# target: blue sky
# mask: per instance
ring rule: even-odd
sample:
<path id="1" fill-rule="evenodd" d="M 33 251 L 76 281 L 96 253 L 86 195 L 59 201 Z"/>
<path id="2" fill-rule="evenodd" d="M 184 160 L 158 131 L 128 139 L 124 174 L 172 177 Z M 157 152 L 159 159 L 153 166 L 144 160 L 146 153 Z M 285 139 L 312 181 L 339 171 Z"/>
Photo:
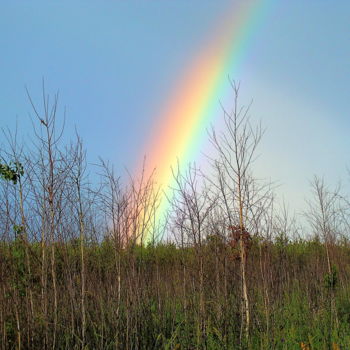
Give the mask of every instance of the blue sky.
<path id="1" fill-rule="evenodd" d="M 66 138 L 73 134 L 75 125 L 84 141 L 90 162 L 96 162 L 99 156 L 111 160 L 119 170 L 133 167 L 153 129 L 156 117 L 164 101 L 168 99 L 173 88 L 195 55 L 218 26 L 231 1 L 222 0 L 116 1 L 36 1 L 26 2 L 20 1 L 0 2 L 0 78 L 0 126 L 13 129 L 17 120 L 20 133 L 26 143 L 31 124 L 29 116 L 30 108 L 25 91 L 26 85 L 34 100 L 40 103 L 42 77 L 44 76 L 48 92 L 60 91 L 60 106 L 67 109 Z M 254 119 L 261 120 L 267 130 L 259 151 L 261 155 L 257 163 L 257 175 L 269 178 L 281 184 L 279 191 L 294 210 L 300 210 L 308 193 L 308 182 L 316 173 L 332 184 L 341 178 L 347 183 L 346 167 L 349 166 L 350 132 L 350 2 L 334 0 L 285 1 L 274 1 L 246 46 L 242 64 L 234 71 L 226 74 L 241 82 L 241 102 L 246 104 L 253 100 L 251 114 Z M 230 107 L 228 95 L 221 98 L 225 106 Z M 219 129 L 221 113 L 214 120 Z"/>

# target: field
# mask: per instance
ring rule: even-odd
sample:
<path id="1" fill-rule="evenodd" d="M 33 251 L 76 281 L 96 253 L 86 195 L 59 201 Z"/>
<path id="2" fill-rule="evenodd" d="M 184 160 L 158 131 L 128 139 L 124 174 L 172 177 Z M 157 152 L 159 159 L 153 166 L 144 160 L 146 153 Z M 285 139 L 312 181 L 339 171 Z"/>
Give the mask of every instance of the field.
<path id="1" fill-rule="evenodd" d="M 1 293 L 0 328 L 2 349 L 17 349 L 19 341 L 23 348 L 52 348 L 54 340 L 57 349 L 81 349 L 83 336 L 86 349 L 237 349 L 243 344 L 241 324 L 242 313 L 239 261 L 232 259 L 232 248 L 213 238 L 206 241 L 200 249 L 175 247 L 172 243 L 145 247 L 135 246 L 121 249 L 111 240 L 86 244 L 84 251 L 84 309 L 82 309 L 82 270 L 79 239 L 55 246 L 55 271 L 57 299 L 55 301 L 50 263 L 43 268 L 40 263 L 42 254 L 40 245 L 32 244 L 26 245 L 19 239 L 7 244 L 2 244 L 0 250 L 1 262 Z M 254 239 L 248 257 L 247 270 L 251 320 L 249 340 L 249 349 L 301 349 L 301 343 L 309 344 L 311 349 L 329 349 L 329 344 L 336 343 L 342 349 L 350 348 L 350 246 L 348 240 L 331 246 L 333 276 L 328 275 L 324 244 L 316 240 L 289 241 L 281 237 L 274 242 Z"/>

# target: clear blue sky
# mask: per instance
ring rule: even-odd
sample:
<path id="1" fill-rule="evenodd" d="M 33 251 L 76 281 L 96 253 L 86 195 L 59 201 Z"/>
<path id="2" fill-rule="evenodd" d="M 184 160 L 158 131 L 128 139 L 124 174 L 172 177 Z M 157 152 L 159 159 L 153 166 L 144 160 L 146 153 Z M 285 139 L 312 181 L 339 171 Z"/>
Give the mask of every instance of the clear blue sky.
<path id="1" fill-rule="evenodd" d="M 0 2 L 0 126 L 14 128 L 16 118 L 25 142 L 31 124 L 28 115 L 30 108 L 25 92 L 26 85 L 36 102 L 40 103 L 42 77 L 45 78 L 48 92 L 60 91 L 60 105 L 67 108 L 67 135 L 72 134 L 75 125 L 85 142 L 90 162 L 96 162 L 99 155 L 108 159 L 120 170 L 125 166 L 131 168 L 142 151 L 163 101 L 167 99 L 177 81 L 198 50 L 216 28 L 231 1 L 222 0 L 155 0 L 115 1 L 27 1 Z M 350 2 L 334 0 L 284 0 L 272 1 L 272 5 L 247 46 L 243 61 L 235 74 L 227 72 L 232 78 L 240 81 L 242 86 L 241 103 L 253 101 L 251 116 L 262 121 L 267 130 L 259 152 L 261 156 L 257 164 L 257 173 L 281 183 L 280 191 L 296 210 L 302 207 L 303 198 L 307 196 L 308 181 L 315 174 L 324 175 L 326 180 L 332 183 L 342 177 L 346 183 L 346 167 L 349 166 L 350 132 Z M 230 106 L 229 100 L 223 95 L 224 105 Z"/>

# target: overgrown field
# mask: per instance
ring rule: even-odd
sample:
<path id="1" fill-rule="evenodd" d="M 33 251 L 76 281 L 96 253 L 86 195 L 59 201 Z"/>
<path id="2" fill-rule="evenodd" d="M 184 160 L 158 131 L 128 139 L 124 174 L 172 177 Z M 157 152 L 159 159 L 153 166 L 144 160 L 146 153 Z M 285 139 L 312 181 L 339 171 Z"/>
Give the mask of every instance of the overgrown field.
<path id="1" fill-rule="evenodd" d="M 241 311 L 239 261 L 232 259 L 232 248 L 213 238 L 205 242 L 200 250 L 192 248 L 180 249 L 171 244 L 143 247 L 135 246 L 120 250 L 111 240 L 86 245 L 85 250 L 85 349 L 240 349 Z M 328 344 L 335 342 L 343 349 L 350 349 L 350 244 L 346 242 L 332 246 L 330 250 L 334 264 L 332 277 L 327 272 L 325 246 L 318 241 L 289 241 L 280 239 L 275 242 L 254 240 L 247 261 L 247 272 L 251 314 L 250 349 L 300 349 L 302 342 L 310 344 L 312 349 L 328 349 Z M 2 349 L 15 349 L 20 336 L 22 348 L 42 349 L 52 347 L 54 318 L 57 316 L 56 349 L 77 349 L 81 347 L 82 328 L 81 289 L 81 270 L 80 245 L 78 240 L 55 246 L 56 287 L 58 296 L 56 310 L 50 266 L 41 266 L 42 248 L 37 244 L 25 245 L 22 240 L 18 239 L 10 243 L 0 245 L 1 289 L 0 329 Z M 204 266 L 202 272 L 199 265 L 202 260 Z"/>
<path id="2" fill-rule="evenodd" d="M 89 164 L 79 135 L 69 143 L 63 144 L 63 127 L 58 126 L 58 96 L 50 100 L 43 89 L 43 105 L 36 106 L 29 95 L 33 111 L 33 131 L 27 143 L 18 143 L 17 132 L 3 131 L 5 145 L 0 144 L 0 349 L 75 349 L 90 350 L 115 349 L 138 350 L 167 349 L 267 349 L 337 350 L 350 348 L 350 196 L 339 187 L 332 188 L 316 176 L 311 183 L 309 200 L 302 215 L 294 218 L 277 199 L 273 185 L 254 176 L 254 162 L 263 131 L 260 124 L 254 125 L 249 120 L 249 109 L 238 105 L 238 87 L 233 83 L 234 107 L 231 113 L 224 112 L 224 129 L 221 133 L 213 129 L 208 134 L 214 150 L 203 170 L 193 164 L 178 166 L 173 172 L 172 185 L 164 189 L 159 182 L 156 171 L 149 171 L 145 163 L 140 174 L 129 174 L 122 179 L 110 164 L 102 160 L 96 165 Z M 157 209 L 166 202 L 166 210 Z"/>

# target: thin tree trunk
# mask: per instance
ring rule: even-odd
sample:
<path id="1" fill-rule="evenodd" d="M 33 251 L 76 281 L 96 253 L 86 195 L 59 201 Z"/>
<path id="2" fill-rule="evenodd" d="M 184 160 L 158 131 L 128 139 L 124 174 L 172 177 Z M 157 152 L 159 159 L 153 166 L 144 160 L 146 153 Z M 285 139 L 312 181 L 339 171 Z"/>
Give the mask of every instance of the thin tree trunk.
<path id="1" fill-rule="evenodd" d="M 240 264 L 241 272 L 242 294 L 242 309 L 243 313 L 242 318 L 242 323 L 244 331 L 246 345 L 248 345 L 249 341 L 250 314 L 249 305 L 248 293 L 246 275 L 246 265 L 247 261 L 246 256 L 246 247 L 244 243 L 243 236 L 244 225 L 243 216 L 243 206 L 241 186 L 241 181 L 239 176 L 238 182 L 238 186 L 239 216 L 240 228 L 241 232 L 240 237 Z"/>
<path id="2" fill-rule="evenodd" d="M 31 284 L 29 281 L 31 274 L 31 267 L 29 255 L 28 241 L 26 223 L 24 210 L 23 195 L 23 188 L 21 179 L 19 177 L 19 193 L 20 203 L 21 223 L 23 236 L 22 239 L 25 246 L 26 270 L 26 298 L 29 304 L 29 308 L 27 309 L 28 317 L 28 346 L 30 346 L 30 341 L 32 337 L 31 332 L 32 321 L 34 316 L 33 297 L 31 288 Z"/>
<path id="3" fill-rule="evenodd" d="M 82 345 L 82 349 L 86 348 L 85 347 L 85 340 L 86 322 L 85 299 L 85 278 L 86 280 L 85 271 L 84 249 L 85 245 L 85 228 L 83 216 L 83 213 L 80 184 L 78 179 L 77 183 L 79 210 L 79 219 L 80 241 L 80 249 L 81 271 L 81 305 L 82 327 L 81 331 Z"/>
<path id="4" fill-rule="evenodd" d="M 45 213 L 46 211 L 45 206 L 45 202 L 43 202 L 42 220 L 41 235 L 41 305 L 42 313 L 44 324 L 44 349 L 47 349 L 48 343 L 48 322 L 47 317 L 48 317 L 47 313 L 48 309 L 47 292 L 47 278 L 46 255 L 46 236 L 45 231 L 46 227 L 45 220 Z"/>
<path id="5" fill-rule="evenodd" d="M 22 346 L 22 341 L 21 330 L 19 314 L 18 309 L 18 305 L 19 297 L 18 299 L 18 294 L 16 291 L 15 296 L 17 300 L 15 302 L 15 316 L 16 320 L 17 336 L 17 349 L 15 350 L 21 350 Z"/>

